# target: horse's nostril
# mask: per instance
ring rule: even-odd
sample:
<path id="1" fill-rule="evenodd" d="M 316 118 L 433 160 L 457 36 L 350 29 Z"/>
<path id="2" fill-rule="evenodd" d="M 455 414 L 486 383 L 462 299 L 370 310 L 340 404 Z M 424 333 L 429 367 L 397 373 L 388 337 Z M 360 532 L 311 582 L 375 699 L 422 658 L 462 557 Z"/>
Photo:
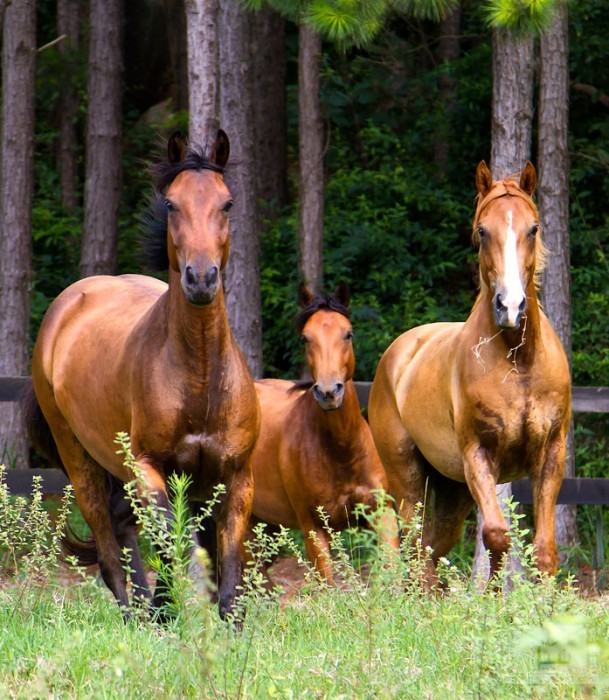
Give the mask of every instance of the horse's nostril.
<path id="1" fill-rule="evenodd" d="M 525 311 L 526 307 L 526 297 L 523 297 L 523 298 L 519 305 L 518 309 L 520 313 L 523 313 Z"/>
<path id="2" fill-rule="evenodd" d="M 334 396 L 338 396 L 342 394 L 344 390 L 344 384 L 342 383 L 337 383 L 334 388 Z"/>
<path id="3" fill-rule="evenodd" d="M 196 283 L 196 276 L 191 266 L 187 266 L 185 270 L 185 272 L 186 280 L 187 284 L 192 285 Z"/>
<path id="4" fill-rule="evenodd" d="M 210 267 L 206 275 L 205 281 L 208 286 L 215 284 L 218 278 L 218 267 L 214 265 L 214 266 Z"/>
<path id="5" fill-rule="evenodd" d="M 497 309 L 501 309 L 503 305 L 503 298 L 502 296 L 499 292 L 495 297 L 495 304 Z"/>

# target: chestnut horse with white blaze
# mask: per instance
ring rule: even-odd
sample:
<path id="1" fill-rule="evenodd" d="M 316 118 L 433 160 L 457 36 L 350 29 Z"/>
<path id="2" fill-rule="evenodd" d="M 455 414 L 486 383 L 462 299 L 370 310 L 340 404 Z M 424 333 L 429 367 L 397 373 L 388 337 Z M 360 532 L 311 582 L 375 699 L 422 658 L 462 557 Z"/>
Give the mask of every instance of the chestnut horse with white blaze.
<path id="1" fill-rule="evenodd" d="M 259 429 L 259 408 L 252 377 L 228 326 L 221 273 L 229 254 L 229 210 L 233 200 L 222 175 L 230 151 L 226 133 L 219 131 L 210 157 L 190 147 L 175 133 L 168 142 L 167 159 L 153 167 L 157 188 L 149 242 L 159 269 L 169 269 L 169 284 L 142 275 L 99 276 L 83 279 L 68 287 L 51 305 L 42 324 L 33 355 L 33 390 L 25 403 L 32 438 L 61 460 L 73 486 L 78 505 L 94 536 L 92 560 L 99 562 L 102 577 L 126 614 L 129 605 L 122 550 L 130 547 L 135 595 L 147 600 L 150 596 L 135 538 L 135 525 L 129 504 L 118 496 L 123 483 L 137 478 L 138 493 L 153 500 L 171 516 L 166 480 L 173 472 L 190 475 L 192 482 L 188 497 L 195 502 L 208 500 L 216 484 L 224 483 L 227 491 L 216 514 L 221 578 L 218 595 L 221 615 L 232 610 L 242 577 L 241 546 L 250 516 L 253 493 L 251 457 Z M 120 431 L 128 432 L 140 473 L 134 474 L 116 453 L 115 436 Z M 152 604 L 159 608 L 164 599 L 158 587 Z M 50 426 L 52 441 L 44 433 Z"/>
<path id="2" fill-rule="evenodd" d="M 341 530 L 348 526 L 355 504 L 362 503 L 374 510 L 379 505 L 380 489 L 387 490 L 387 480 L 367 423 L 362 415 L 353 380 L 355 359 L 352 341 L 353 332 L 349 317 L 349 290 L 343 283 L 335 295 L 314 295 L 301 283 L 299 290 L 300 313 L 298 323 L 312 382 L 294 382 L 276 379 L 257 380 L 255 384 L 261 408 L 261 429 L 253 460 L 254 488 L 253 519 L 299 529 L 303 532 L 308 559 L 329 582 L 333 581 L 330 553 L 330 537 L 317 508 L 322 507 L 331 528 Z M 397 549 L 398 543 L 396 516 L 390 505 L 379 515 L 378 541 Z"/>
<path id="3" fill-rule="evenodd" d="M 534 543 L 539 571 L 555 574 L 558 564 L 555 536 L 555 506 L 565 469 L 565 443 L 571 415 L 569 366 L 562 345 L 538 302 L 536 280 L 543 254 L 538 213 L 532 197 L 537 182 L 534 167 L 528 162 L 519 178 L 493 182 L 485 162 L 479 164 L 476 176 L 478 196 L 472 234 L 479 249 L 480 293 L 465 323 L 436 323 L 413 328 L 395 340 L 380 360 L 370 394 L 369 419 L 374 438 L 389 479 L 390 490 L 404 519 L 409 521 L 418 502 L 427 502 L 422 544 L 433 547 L 432 563 L 428 583 L 435 584 L 435 563 L 457 543 L 466 517 L 476 503 L 483 516 L 483 543 L 490 553 L 492 575 L 498 571 L 509 546 L 508 527 L 497 500 L 495 486 L 528 475 L 532 484 L 536 533 Z"/>

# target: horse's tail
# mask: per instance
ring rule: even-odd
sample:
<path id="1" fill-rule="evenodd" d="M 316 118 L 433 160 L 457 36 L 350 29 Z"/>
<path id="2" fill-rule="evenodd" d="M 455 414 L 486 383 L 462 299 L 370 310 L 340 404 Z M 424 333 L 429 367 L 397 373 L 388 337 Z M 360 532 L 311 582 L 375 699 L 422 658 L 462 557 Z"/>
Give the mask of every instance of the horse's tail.
<path id="1" fill-rule="evenodd" d="M 97 547 L 95 539 L 92 535 L 81 537 L 75 533 L 69 523 L 66 523 L 65 529 L 61 539 L 62 545 L 62 558 L 65 562 L 70 557 L 75 559 L 78 566 L 87 568 L 99 564 Z"/>
<path id="2" fill-rule="evenodd" d="M 24 418 L 28 438 L 30 443 L 48 462 L 50 466 L 58 467 L 65 471 L 54 439 L 49 425 L 43 414 L 34 389 L 32 378 L 29 378 L 21 393 L 19 400 L 19 407 Z"/>

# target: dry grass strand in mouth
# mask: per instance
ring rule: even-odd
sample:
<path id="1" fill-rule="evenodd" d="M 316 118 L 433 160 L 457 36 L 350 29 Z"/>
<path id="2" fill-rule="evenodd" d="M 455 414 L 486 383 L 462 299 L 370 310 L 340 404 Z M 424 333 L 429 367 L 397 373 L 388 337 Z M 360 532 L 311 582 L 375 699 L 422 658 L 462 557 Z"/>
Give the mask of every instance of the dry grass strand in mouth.
<path id="1" fill-rule="evenodd" d="M 526 338 L 525 336 L 527 324 L 527 318 L 526 313 L 523 317 L 523 324 L 521 340 L 519 344 L 513 348 L 511 348 L 506 356 L 507 359 L 513 358 L 512 363 L 513 367 L 508 371 L 503 380 L 504 384 L 508 377 L 512 372 L 520 373 L 517 366 L 517 352 L 519 348 L 523 347 L 526 343 Z"/>
<path id="2" fill-rule="evenodd" d="M 510 349 L 506 356 L 507 360 L 511 358 L 512 366 L 503 379 L 504 384 L 508 377 L 513 372 L 519 373 L 517 365 L 517 351 L 526 344 L 526 337 L 527 317 L 525 313 L 523 318 L 524 320 L 521 339 L 518 345 Z M 500 329 L 493 337 L 480 337 L 479 341 L 472 349 L 477 361 L 482 367 L 485 373 L 487 366 L 482 357 L 481 349 L 485 345 L 491 342 L 501 334 L 504 329 Z"/>
<path id="3" fill-rule="evenodd" d="M 501 329 L 493 336 L 489 338 L 480 337 L 479 341 L 476 345 L 472 347 L 472 351 L 474 354 L 478 363 L 482 366 L 485 373 L 486 371 L 486 364 L 483 359 L 481 353 L 481 348 L 485 345 L 491 342 L 503 332 L 503 329 Z"/>

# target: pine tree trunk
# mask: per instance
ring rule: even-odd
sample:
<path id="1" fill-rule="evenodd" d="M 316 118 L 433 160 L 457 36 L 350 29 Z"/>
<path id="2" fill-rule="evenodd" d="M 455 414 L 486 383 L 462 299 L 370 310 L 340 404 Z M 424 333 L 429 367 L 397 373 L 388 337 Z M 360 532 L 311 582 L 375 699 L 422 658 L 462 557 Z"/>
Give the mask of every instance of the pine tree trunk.
<path id="1" fill-rule="evenodd" d="M 61 199 L 64 209 L 74 216 L 78 205 L 77 188 L 77 148 L 78 138 L 76 128 L 76 120 L 79 104 L 78 97 L 71 76 L 75 64 L 73 58 L 80 45 L 80 0 L 57 0 L 57 29 L 60 36 L 65 35 L 66 39 L 60 43 L 59 50 L 64 62 L 65 79 L 62 85 L 59 100 L 59 134 L 57 147 L 60 178 Z"/>
<path id="2" fill-rule="evenodd" d="M 122 185 L 122 70 L 123 0 L 90 0 L 89 28 L 88 97 L 86 151 L 85 204 L 84 227 L 80 261 L 80 275 L 84 277 L 92 275 L 115 273 L 118 232 L 118 216 Z"/>
<path id="3" fill-rule="evenodd" d="M 494 179 L 501 179 L 521 170 L 530 158 L 533 110 L 534 62 L 534 42 L 532 38 L 514 38 L 510 33 L 495 30 L 493 34 L 493 78 L 491 168 Z"/>
<path id="4" fill-rule="evenodd" d="M 541 37 L 538 160 L 539 183 L 538 196 L 541 226 L 548 253 L 547 264 L 544 272 L 541 297 L 544 308 L 565 349 L 570 365 L 572 325 L 571 303 L 569 216 L 569 176 L 568 131 L 569 102 L 568 43 L 569 36 L 567 3 L 562 1 L 557 3 L 552 25 Z M 576 506 L 557 505 L 556 533 L 559 549 L 571 547 L 578 542 L 576 519 Z M 573 446 L 573 425 L 567 443 L 566 476 L 573 477 L 575 473 Z"/>
<path id="5" fill-rule="evenodd" d="M 324 172 L 323 168 L 324 132 L 320 101 L 320 59 L 322 47 L 321 36 L 305 25 L 299 25 L 299 74 L 298 97 L 299 132 L 300 208 L 300 267 L 303 280 L 312 291 L 319 292 L 323 282 L 323 230 L 324 208 Z"/>
<path id="6" fill-rule="evenodd" d="M 221 86 L 220 123 L 230 138 L 234 164 L 227 172 L 227 182 L 236 199 L 230 215 L 231 236 L 231 250 L 225 276 L 227 308 L 230 324 L 236 339 L 244 354 L 251 372 L 255 378 L 261 377 L 263 368 L 260 299 L 258 215 L 255 179 L 252 175 L 256 164 L 254 149 L 252 64 L 249 16 L 243 8 L 232 0 L 220 0 L 219 26 L 223 28 L 220 35 L 220 64 Z"/>
<path id="7" fill-rule="evenodd" d="M 278 214 L 287 201 L 287 131 L 286 96 L 285 20 L 273 10 L 264 9 L 249 17 L 252 24 L 252 45 L 254 80 L 257 98 L 253 100 L 256 166 L 256 185 L 259 199 L 262 203 L 261 217 L 265 218 L 272 217 Z"/>
<path id="8" fill-rule="evenodd" d="M 188 54 L 189 118 L 189 137 L 192 142 L 202 146 L 207 150 L 213 145 L 220 123 L 220 94 L 219 39 L 217 33 L 219 17 L 219 0 L 185 0 Z"/>
<path id="9" fill-rule="evenodd" d="M 187 40 L 188 32 L 187 28 L 186 5 L 190 5 L 191 9 L 203 4 L 198 0 L 162 0 L 167 28 L 167 33 L 174 88 L 172 96 L 172 106 L 174 110 L 189 110 L 189 78 L 188 71 L 189 61 L 188 56 L 189 50 Z M 217 5 L 217 1 L 212 4 Z"/>
<path id="10" fill-rule="evenodd" d="M 493 34 L 493 72 L 491 169 L 494 179 L 502 179 L 522 169 L 530 157 L 532 133 L 534 70 L 534 42 L 532 38 L 516 38 L 510 33 L 495 30 Z M 488 557 L 482 539 L 482 518 L 479 510 L 476 546 L 472 575 L 474 581 L 487 581 L 489 568 Z M 503 506 L 503 502 L 513 494 L 510 483 L 497 486 L 497 496 L 505 516 L 509 524 L 508 511 Z M 519 565 L 513 556 L 508 561 L 507 566 L 513 569 Z"/>
<path id="11" fill-rule="evenodd" d="M 0 141 L 2 149 L 0 177 L 0 219 L 2 226 L 0 247 L 0 376 L 24 376 L 28 374 L 29 356 L 29 325 L 32 270 L 32 255 L 31 246 L 35 101 L 36 18 L 35 0 L 20 0 L 9 5 L 4 13 L 2 56 L 2 119 Z M 0 403 L 0 462 L 12 466 L 29 467 L 28 447 L 22 420 L 15 403 Z"/>
<path id="12" fill-rule="evenodd" d="M 458 5 L 442 22 L 440 26 L 440 35 L 438 53 L 438 58 L 443 70 L 440 74 L 438 81 L 439 85 L 440 107 L 442 116 L 436 132 L 434 155 L 434 160 L 440 177 L 446 177 L 450 160 L 450 124 L 451 114 L 455 110 L 458 88 L 458 79 L 450 73 L 452 63 L 458 59 L 460 50 L 460 42 L 459 37 L 460 31 L 461 9 Z"/>

